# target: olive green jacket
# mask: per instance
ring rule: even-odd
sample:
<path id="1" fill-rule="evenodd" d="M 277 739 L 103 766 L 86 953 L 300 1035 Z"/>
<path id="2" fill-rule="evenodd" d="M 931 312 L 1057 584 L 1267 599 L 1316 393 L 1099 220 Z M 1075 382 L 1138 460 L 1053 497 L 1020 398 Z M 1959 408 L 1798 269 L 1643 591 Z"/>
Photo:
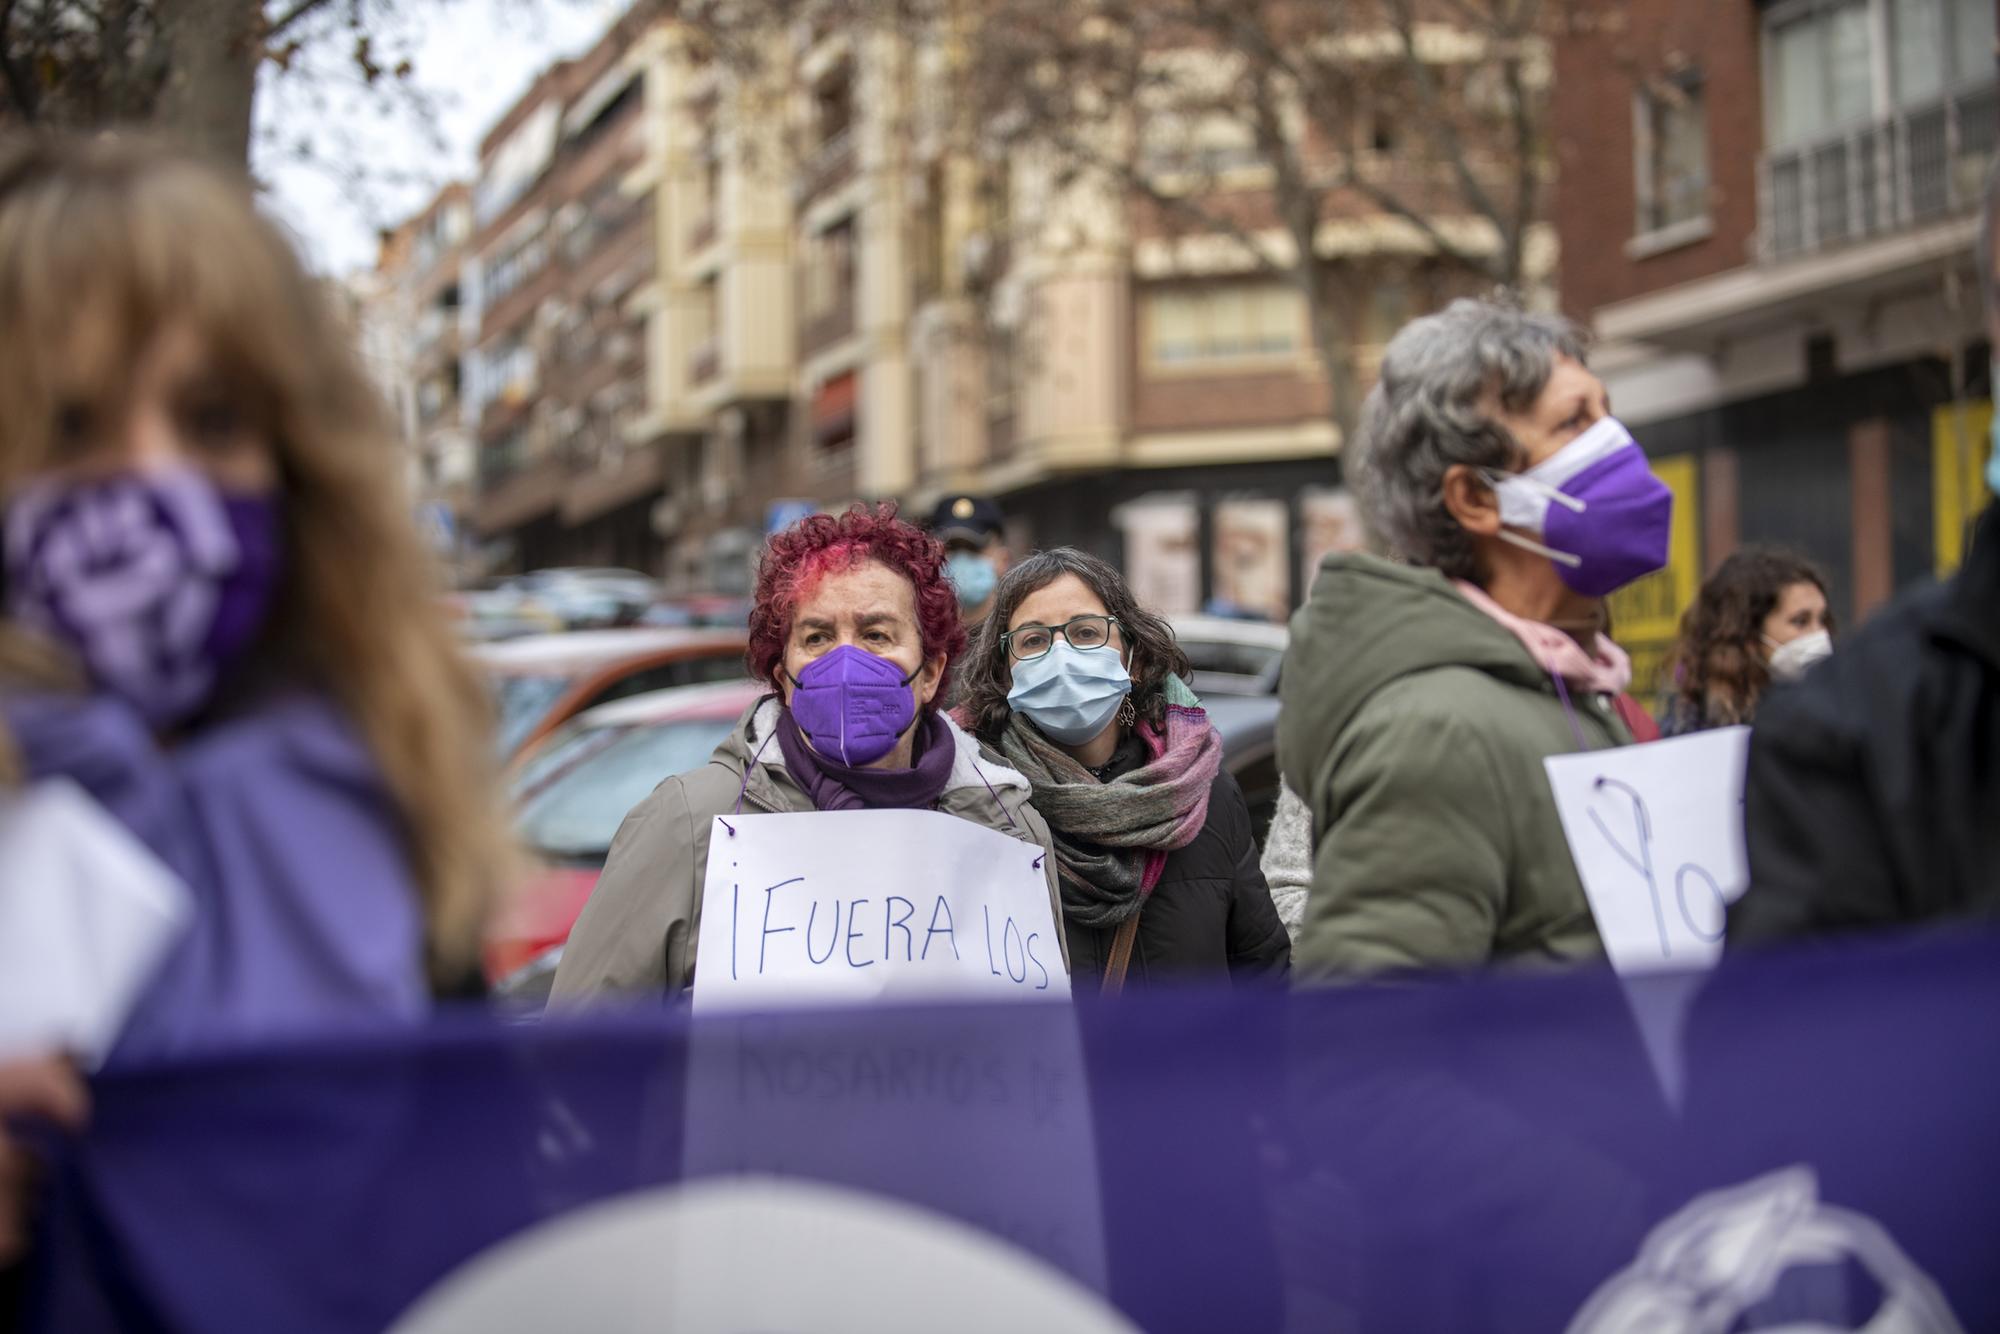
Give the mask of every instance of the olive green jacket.
<path id="1" fill-rule="evenodd" d="M 1577 727 L 1589 749 L 1629 743 L 1632 738 L 1607 697 L 1572 692 L 1575 726 L 1551 679 L 1516 636 L 1465 599 L 1442 574 L 1360 555 L 1333 555 L 1324 560 L 1307 604 L 1295 615 L 1282 677 L 1279 752 L 1284 781 L 1303 798 L 1314 834 L 1311 882 L 1294 950 L 1294 977 L 1309 981 L 1402 969 L 1468 966 L 1503 959 L 1569 960 L 1600 956 L 1602 947 L 1560 823 L 1542 760 L 1578 749 Z"/>

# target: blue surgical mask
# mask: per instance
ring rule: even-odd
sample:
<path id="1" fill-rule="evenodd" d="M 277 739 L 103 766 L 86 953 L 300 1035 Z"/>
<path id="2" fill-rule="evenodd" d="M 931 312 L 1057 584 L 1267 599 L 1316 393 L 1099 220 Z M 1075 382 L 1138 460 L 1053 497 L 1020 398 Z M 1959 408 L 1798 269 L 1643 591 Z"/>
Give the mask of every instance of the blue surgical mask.
<path id="1" fill-rule="evenodd" d="M 976 552 L 962 550 L 951 553 L 946 560 L 946 575 L 953 586 L 962 609 L 969 611 L 982 605 L 990 598 L 997 584 L 998 574 L 992 559 Z"/>
<path id="2" fill-rule="evenodd" d="M 1112 721 L 1132 688 L 1132 681 L 1118 651 L 1109 647 L 1086 650 L 1075 649 L 1065 640 L 1058 640 L 1048 653 L 1032 661 L 1014 663 L 1008 704 L 1026 717 L 1049 738 L 1063 745 L 1082 745 L 1099 736 Z"/>

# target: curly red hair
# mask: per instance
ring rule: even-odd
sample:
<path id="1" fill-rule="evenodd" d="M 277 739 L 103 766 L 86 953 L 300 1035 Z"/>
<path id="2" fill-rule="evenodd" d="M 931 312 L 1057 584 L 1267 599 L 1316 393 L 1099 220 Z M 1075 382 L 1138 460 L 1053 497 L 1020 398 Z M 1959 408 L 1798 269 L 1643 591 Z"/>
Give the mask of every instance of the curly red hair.
<path id="1" fill-rule="evenodd" d="M 746 658 L 751 675 L 781 689 L 779 674 L 797 608 L 825 576 L 871 559 L 906 577 L 913 586 L 922 649 L 926 662 L 942 653 L 947 663 L 932 703 L 948 698 L 952 670 L 968 644 L 957 597 L 945 574 L 945 552 L 931 535 L 899 518 L 894 503 L 871 508 L 858 503 L 839 516 L 810 515 L 770 537 L 760 560 Z"/>

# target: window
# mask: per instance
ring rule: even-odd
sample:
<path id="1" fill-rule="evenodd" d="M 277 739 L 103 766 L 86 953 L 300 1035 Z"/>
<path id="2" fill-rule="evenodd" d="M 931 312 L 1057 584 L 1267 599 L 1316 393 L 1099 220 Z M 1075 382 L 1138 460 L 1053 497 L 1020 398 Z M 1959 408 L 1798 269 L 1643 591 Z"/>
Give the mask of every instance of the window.
<path id="1" fill-rule="evenodd" d="M 1835 134 L 1889 113 L 1933 102 L 1954 87 L 1991 79 L 1996 14 L 1991 0 L 1796 0 L 1775 7 L 1766 28 L 1766 130 L 1769 149 L 1780 150 Z M 1876 62 L 1876 33 L 1887 36 L 1888 60 Z"/>
<path id="2" fill-rule="evenodd" d="M 1899 107 L 1908 107 L 1935 99 L 1953 85 L 1990 77 L 1995 33 L 1995 8 L 1990 0 L 1888 0 L 1894 103 Z"/>
<path id="3" fill-rule="evenodd" d="M 824 147 L 847 134 L 853 120 L 852 73 L 844 66 L 814 88 L 814 119 L 819 147 Z"/>
<path id="4" fill-rule="evenodd" d="M 854 279 L 854 224 L 850 217 L 813 236 L 809 241 L 805 276 L 804 315 L 807 320 L 819 319 L 835 313 L 846 302 L 851 302 Z"/>
<path id="5" fill-rule="evenodd" d="M 1145 299 L 1145 336 L 1149 363 L 1161 369 L 1178 369 L 1222 363 L 1284 361 L 1297 356 L 1303 343 L 1304 308 L 1297 291 L 1277 283 L 1230 283 L 1199 289 L 1173 289 L 1152 293 Z"/>
<path id="6" fill-rule="evenodd" d="M 1642 235 L 1656 233 L 1707 217 L 1708 175 L 1705 109 L 1700 75 L 1687 71 L 1640 88 L 1635 108 L 1635 144 L 1637 195 L 1637 232 Z"/>
<path id="7" fill-rule="evenodd" d="M 1870 41 L 1870 0 L 1840 0 L 1836 3 L 1816 3 L 1791 12 L 1794 16 L 1773 24 L 1767 36 L 1768 82 L 1766 98 L 1767 142 L 1775 150 L 1824 136 L 1869 119 L 1874 111 Z"/>

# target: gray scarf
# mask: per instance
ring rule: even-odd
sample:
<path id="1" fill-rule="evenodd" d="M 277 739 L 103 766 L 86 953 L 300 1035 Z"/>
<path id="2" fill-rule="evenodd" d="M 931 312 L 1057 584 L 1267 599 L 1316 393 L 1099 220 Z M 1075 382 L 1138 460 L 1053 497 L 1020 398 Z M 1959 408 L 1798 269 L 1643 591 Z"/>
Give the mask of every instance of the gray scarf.
<path id="1" fill-rule="evenodd" d="M 1058 862 L 1060 891 L 1066 918 L 1080 925 L 1097 928 L 1117 926 L 1136 913 L 1159 880 L 1168 851 L 1184 847 L 1196 837 L 1205 822 L 1209 790 L 1220 764 L 1220 743 L 1203 713 L 1182 687 L 1188 705 L 1169 708 L 1164 734 L 1142 725 L 1139 733 L 1152 759 L 1106 783 L 1038 731 L 1020 713 L 1012 713 L 998 740 L 1003 756 L 1031 782 L 1034 805 L 1051 826 Z"/>

